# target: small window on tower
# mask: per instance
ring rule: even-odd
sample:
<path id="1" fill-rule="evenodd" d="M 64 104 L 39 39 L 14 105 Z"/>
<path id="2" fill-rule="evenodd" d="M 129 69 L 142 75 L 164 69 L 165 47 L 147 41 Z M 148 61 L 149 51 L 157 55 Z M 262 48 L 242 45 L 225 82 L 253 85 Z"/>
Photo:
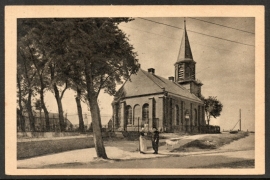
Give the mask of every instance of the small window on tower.
<path id="1" fill-rule="evenodd" d="M 183 78 L 184 74 L 184 65 L 182 64 L 180 64 L 178 68 L 179 70 L 178 75 L 180 79 L 183 79 L 184 77 Z"/>
<path id="2" fill-rule="evenodd" d="M 190 67 L 188 67 L 186 68 L 185 77 L 186 79 L 190 79 L 191 77 L 191 71 Z"/>

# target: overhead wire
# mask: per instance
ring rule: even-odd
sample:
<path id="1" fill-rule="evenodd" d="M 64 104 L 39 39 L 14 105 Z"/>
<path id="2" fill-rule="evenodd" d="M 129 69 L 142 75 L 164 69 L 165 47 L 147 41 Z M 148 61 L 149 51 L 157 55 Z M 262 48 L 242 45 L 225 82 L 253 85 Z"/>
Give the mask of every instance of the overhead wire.
<path id="1" fill-rule="evenodd" d="M 135 30 L 140 31 L 142 32 L 151 34 L 159 36 L 170 39 L 175 40 L 181 40 L 179 39 L 170 37 L 155 33 L 149 32 L 150 31 L 141 30 L 136 28 L 128 27 L 123 25 L 119 25 L 126 28 Z M 241 54 L 238 52 L 225 49 L 217 48 L 210 46 L 197 43 L 195 43 L 191 41 L 189 42 L 192 44 L 196 44 L 198 45 L 207 47 L 219 50 L 234 52 L 238 54 Z"/>
<path id="2" fill-rule="evenodd" d="M 243 32 L 250 33 L 251 34 L 255 34 L 255 33 L 243 30 L 228 26 L 227 26 L 220 24 L 215 23 L 208 21 L 196 18 L 189 17 L 187 18 L 192 19 L 200 21 L 207 23 L 212 24 L 219 26 L 224 27 L 231 29 L 237 30 Z"/>
<path id="3" fill-rule="evenodd" d="M 192 30 L 188 30 L 186 31 L 190 32 L 206 36 L 222 40 L 226 41 L 240 44 L 248 46 L 252 46 L 255 47 L 255 45 L 254 45 L 243 43 L 236 41 L 223 38 L 210 35 L 199 32 L 197 32 Z M 137 18 L 140 19 L 154 23 L 163 25 L 174 28 L 179 29 L 184 29 L 176 26 L 175 26 L 164 23 L 159 22 L 151 20 L 144 18 L 139 18 L 141 17 Z"/>

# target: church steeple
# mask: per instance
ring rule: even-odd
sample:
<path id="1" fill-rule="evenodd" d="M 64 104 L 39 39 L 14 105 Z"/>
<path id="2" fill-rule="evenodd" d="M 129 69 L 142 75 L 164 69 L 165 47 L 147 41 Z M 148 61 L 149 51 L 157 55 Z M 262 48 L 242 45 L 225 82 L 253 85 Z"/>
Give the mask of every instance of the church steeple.
<path id="1" fill-rule="evenodd" d="M 186 29 L 186 21 L 184 18 L 184 29 L 182 38 L 179 51 L 178 55 L 177 62 L 179 61 L 188 60 L 193 60 L 193 58 L 190 45 Z"/>
<path id="2" fill-rule="evenodd" d="M 201 89 L 202 83 L 198 81 L 196 81 L 196 76 L 195 78 L 196 72 L 196 63 L 193 58 L 191 48 L 188 37 L 186 27 L 186 21 L 184 18 L 184 29 L 182 38 L 178 55 L 177 60 L 175 64 L 175 82 L 178 83 L 183 86 L 187 89 L 192 93 L 199 97 L 201 96 Z"/>

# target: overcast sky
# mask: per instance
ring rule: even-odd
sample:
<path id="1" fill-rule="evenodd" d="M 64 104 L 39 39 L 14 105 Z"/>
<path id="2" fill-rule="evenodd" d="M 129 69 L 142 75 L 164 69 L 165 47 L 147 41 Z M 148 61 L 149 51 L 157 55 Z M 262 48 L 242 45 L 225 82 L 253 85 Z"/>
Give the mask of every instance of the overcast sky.
<path id="1" fill-rule="evenodd" d="M 186 27 L 194 60 L 197 62 L 196 67 L 196 78 L 203 82 L 202 93 L 205 97 L 212 96 L 217 96 L 217 99 L 221 101 L 223 105 L 223 109 L 219 118 L 210 120 L 210 124 L 219 125 L 223 129 L 227 130 L 232 129 L 239 119 L 239 108 L 242 112 L 242 130 L 254 130 L 255 116 L 254 106 L 255 96 L 255 33 L 255 18 L 211 18 L 195 17 L 198 19 L 230 27 L 230 28 L 224 27 L 190 18 L 186 18 Z M 183 34 L 183 30 L 164 25 L 165 24 L 178 27 L 183 28 L 183 17 L 177 17 L 173 18 L 146 18 L 159 23 L 155 23 L 138 18 L 131 22 L 127 23 L 122 23 L 119 27 L 129 36 L 130 42 L 134 47 L 134 51 L 138 53 L 138 58 L 142 69 L 155 68 L 157 75 L 164 77 L 174 76 L 174 63 L 176 62 L 181 40 Z M 64 96 L 63 101 L 63 107 L 72 123 L 78 124 L 77 111 L 73 92 L 67 91 Z M 103 123 L 107 121 L 112 115 L 111 104 L 113 97 L 101 93 L 99 100 L 100 100 L 101 114 Z M 52 94 L 46 94 L 46 103 L 50 112 L 57 112 L 57 105 Z M 83 104 L 83 112 L 88 114 L 88 119 L 90 118 L 88 108 Z M 209 37 L 202 34 L 206 34 L 212 36 L 219 37 L 217 38 Z M 249 33 L 233 29 L 232 28 L 248 31 Z M 199 34 L 191 31 L 203 33 Z M 235 129 L 239 128 L 238 124 Z M 240 43 L 231 42 L 235 41 Z M 228 41 L 221 39 L 227 39 Z"/>

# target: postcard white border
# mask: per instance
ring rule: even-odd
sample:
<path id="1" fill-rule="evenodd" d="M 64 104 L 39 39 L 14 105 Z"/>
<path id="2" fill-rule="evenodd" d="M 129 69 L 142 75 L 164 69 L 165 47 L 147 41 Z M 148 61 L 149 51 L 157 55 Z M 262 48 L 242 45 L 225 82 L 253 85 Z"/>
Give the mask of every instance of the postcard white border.
<path id="1" fill-rule="evenodd" d="M 264 6 L 199 6 L 189 5 L 187 6 L 6 6 L 5 10 L 5 98 L 5 172 L 9 175 L 257 175 L 265 173 L 265 86 L 264 82 L 265 78 L 265 18 L 265 11 Z M 16 45 L 16 36 L 17 30 L 16 26 L 17 18 L 32 18 L 34 17 L 38 18 L 45 17 L 133 17 L 255 17 L 255 33 L 256 31 L 255 44 L 255 169 L 123 169 L 48 169 L 17 169 L 17 155 L 16 144 L 17 140 L 16 129 Z"/>

